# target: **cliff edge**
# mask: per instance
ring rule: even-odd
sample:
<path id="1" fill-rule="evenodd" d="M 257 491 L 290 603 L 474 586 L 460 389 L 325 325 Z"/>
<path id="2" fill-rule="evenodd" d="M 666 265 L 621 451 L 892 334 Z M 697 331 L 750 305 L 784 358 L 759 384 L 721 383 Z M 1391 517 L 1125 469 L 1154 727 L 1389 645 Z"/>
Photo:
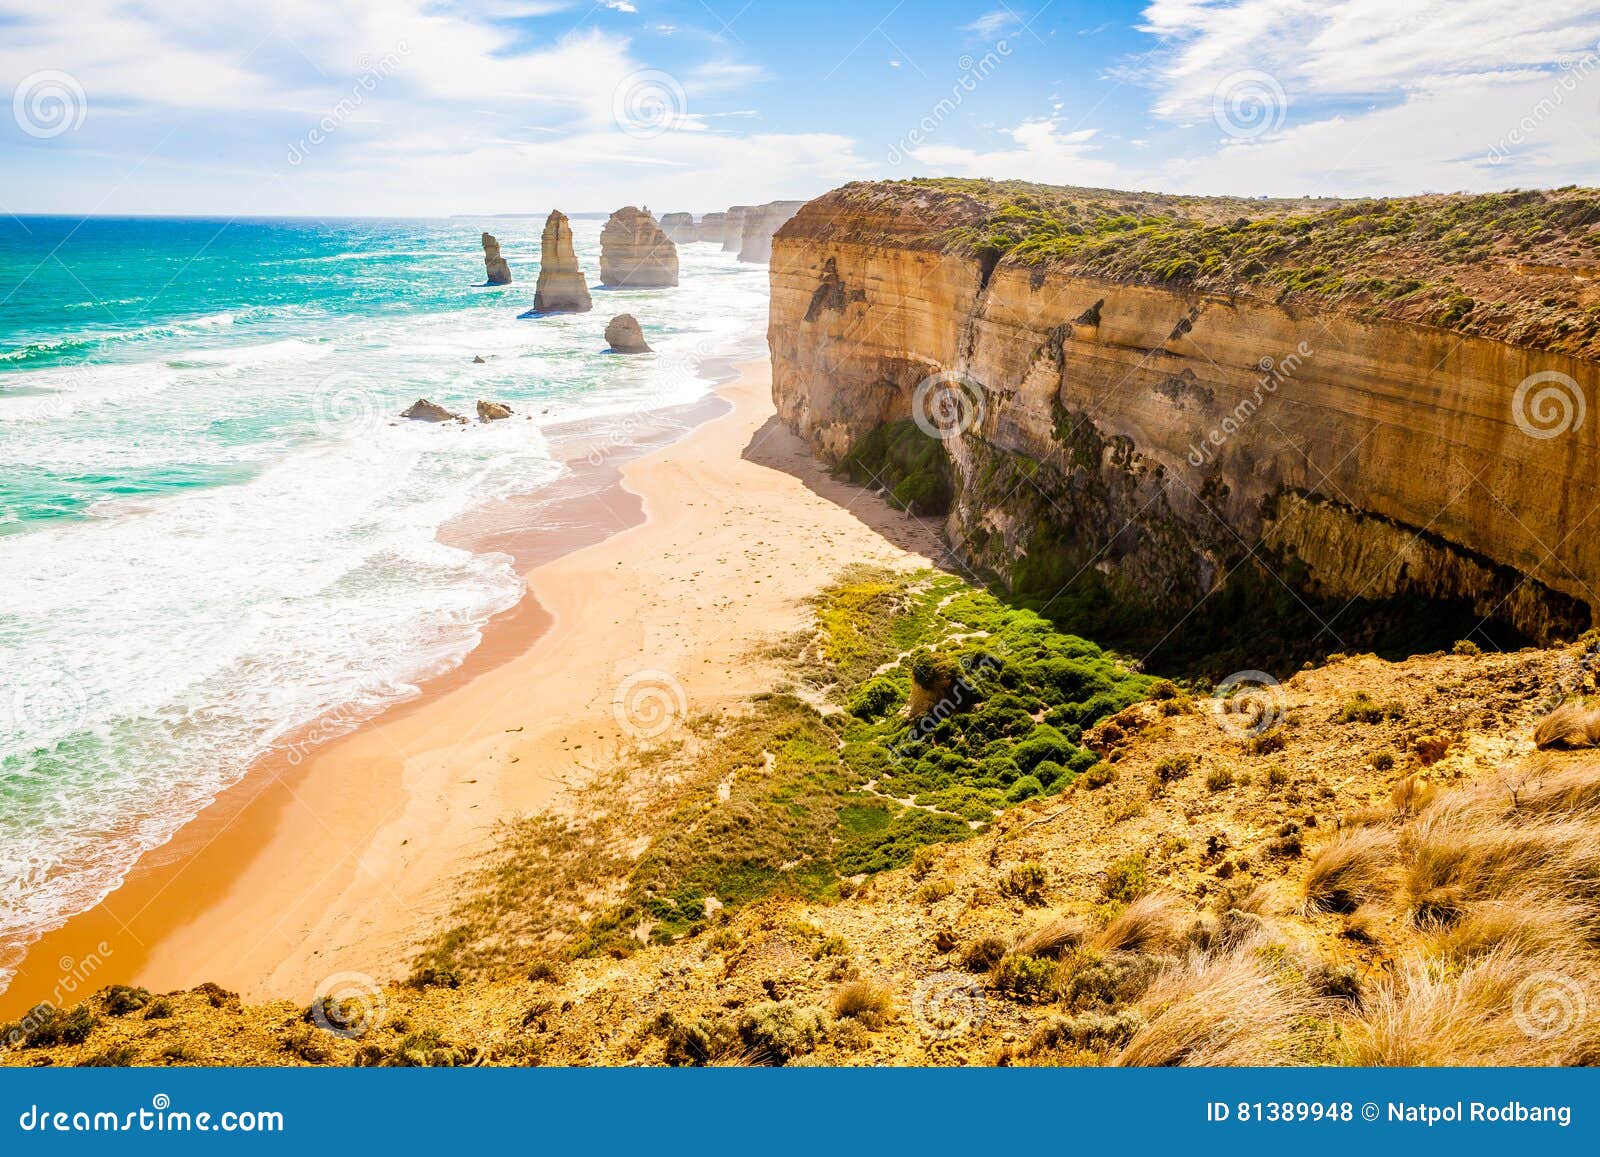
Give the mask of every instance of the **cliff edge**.
<path id="1" fill-rule="evenodd" d="M 1062 609 L 1105 612 L 1154 641 L 1210 596 L 1243 586 L 1258 600 L 1298 598 L 1330 650 L 1356 635 L 1365 610 L 1384 604 L 1453 606 L 1459 620 L 1545 642 L 1589 626 L 1600 586 L 1600 538 L 1583 530 L 1598 505 L 1596 422 L 1584 413 L 1596 394 L 1600 331 L 1600 193 L 1580 189 L 1348 201 L 1198 198 L 980 181 L 853 183 L 808 203 L 773 239 L 769 336 L 776 408 L 821 457 L 889 490 L 903 505 L 942 515 L 958 558 Z"/>

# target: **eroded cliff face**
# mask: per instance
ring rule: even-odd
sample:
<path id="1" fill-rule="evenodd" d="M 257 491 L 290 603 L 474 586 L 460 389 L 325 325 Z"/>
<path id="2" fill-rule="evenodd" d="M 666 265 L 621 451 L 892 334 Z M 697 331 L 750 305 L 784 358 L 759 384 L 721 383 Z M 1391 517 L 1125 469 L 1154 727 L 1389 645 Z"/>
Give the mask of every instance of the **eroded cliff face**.
<path id="1" fill-rule="evenodd" d="M 1600 384 L 1593 361 L 1417 324 L 1228 294 L 1083 276 L 1066 267 L 954 254 L 940 239 L 982 217 L 982 206 L 895 186 L 850 186 L 807 204 L 774 239 L 769 337 L 777 411 L 826 460 L 837 462 L 878 426 L 912 417 L 943 425 L 955 486 L 946 529 L 957 556 L 1044 595 L 1087 576 L 1124 604 L 1181 616 L 1242 566 L 1260 564 L 1286 591 L 1338 600 L 1415 597 L 1458 601 L 1539 641 L 1587 628 L 1600 582 L 1596 421 L 1575 421 Z"/>

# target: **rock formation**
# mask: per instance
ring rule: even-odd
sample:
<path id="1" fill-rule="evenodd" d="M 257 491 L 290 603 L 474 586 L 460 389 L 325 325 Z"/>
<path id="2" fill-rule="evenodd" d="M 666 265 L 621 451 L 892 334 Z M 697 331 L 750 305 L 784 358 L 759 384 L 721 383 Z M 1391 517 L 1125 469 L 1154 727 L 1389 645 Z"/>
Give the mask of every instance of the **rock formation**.
<path id="1" fill-rule="evenodd" d="M 764 263 L 770 262 L 773 236 L 781 226 L 794 217 L 804 203 L 800 201 L 776 201 L 752 207 L 744 214 L 738 258 L 741 262 Z"/>
<path id="2" fill-rule="evenodd" d="M 481 422 L 486 422 L 510 418 L 513 412 L 510 407 L 502 403 L 479 399 L 476 404 L 476 410 L 478 418 Z"/>
<path id="3" fill-rule="evenodd" d="M 593 307 L 585 279 L 576 259 L 571 229 L 567 217 L 559 211 L 552 211 L 547 219 L 541 238 L 541 261 L 534 306 L 534 312 L 586 312 Z"/>
<path id="4" fill-rule="evenodd" d="M 724 236 L 726 212 L 711 212 L 703 215 L 697 224 L 695 237 L 696 241 L 721 244 Z"/>
<path id="5" fill-rule="evenodd" d="M 678 259 L 676 247 L 647 212 L 632 206 L 626 206 L 612 214 L 601 232 L 601 284 L 612 287 L 645 287 L 676 286 L 678 282 Z"/>
<path id="6" fill-rule="evenodd" d="M 646 343 L 639 323 L 633 315 L 625 313 L 616 316 L 608 323 L 604 335 L 609 346 L 613 351 L 621 353 L 637 353 L 652 352 L 650 346 Z"/>
<path id="7" fill-rule="evenodd" d="M 666 236 L 676 244 L 688 243 L 697 240 L 697 228 L 692 213 L 684 212 L 664 213 L 660 219 L 660 228 Z"/>
<path id="8" fill-rule="evenodd" d="M 945 530 L 958 555 L 1026 591 L 1116 600 L 1165 633 L 1236 572 L 1261 566 L 1263 597 L 1326 599 L 1335 612 L 1356 598 L 1455 606 L 1535 640 L 1568 637 L 1589 625 L 1600 583 L 1600 537 L 1577 526 L 1600 501 L 1600 422 L 1581 414 L 1600 397 L 1600 336 L 1577 320 L 1583 305 L 1564 247 L 1583 191 L 1496 195 L 1355 202 L 1174 201 L 1153 195 L 1045 188 L 1031 209 L 1078 198 L 1042 254 L 998 255 L 987 240 L 1008 193 L 973 181 L 956 189 L 907 183 L 850 185 L 807 204 L 773 241 L 769 335 L 777 412 L 827 461 L 839 462 L 878 429 L 913 418 L 944 432 L 939 453 L 952 495 Z M 1434 218 L 1495 220 L 1496 197 L 1509 198 L 1552 239 L 1513 282 L 1500 265 L 1442 246 L 1427 255 L 1365 241 L 1385 228 L 1420 236 Z M 1184 246 L 1213 250 L 1232 280 L 1201 288 L 1202 262 L 1183 260 Z M 1342 282 L 1324 284 L 1313 245 L 1344 255 Z M 1328 625 L 1335 645 L 1360 627 L 1356 610 Z M 1075 248 L 1074 237 L 1095 230 L 1096 245 Z M 1279 230 L 1295 242 L 1269 249 Z"/>
<path id="9" fill-rule="evenodd" d="M 723 251 L 737 253 L 742 246 L 743 222 L 746 213 L 753 207 L 742 205 L 730 207 L 723 216 L 722 245 Z"/>
<path id="10" fill-rule="evenodd" d="M 491 285 L 506 285 L 512 283 L 512 277 L 506 260 L 502 257 L 499 242 L 493 235 L 483 232 L 481 238 L 486 269 L 487 283 Z"/>
<path id="11" fill-rule="evenodd" d="M 473 364 L 486 364 L 486 360 L 480 355 L 475 355 L 473 359 Z"/>
<path id="12" fill-rule="evenodd" d="M 421 398 L 400 414 L 402 418 L 433 423 L 457 420 L 458 415 L 439 405 L 425 398 Z"/>

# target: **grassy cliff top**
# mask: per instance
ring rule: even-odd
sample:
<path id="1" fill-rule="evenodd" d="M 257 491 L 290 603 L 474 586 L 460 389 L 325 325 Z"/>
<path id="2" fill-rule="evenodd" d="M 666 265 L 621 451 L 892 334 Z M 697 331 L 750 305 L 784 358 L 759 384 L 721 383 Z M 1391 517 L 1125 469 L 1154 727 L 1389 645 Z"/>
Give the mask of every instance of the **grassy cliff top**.
<path id="1" fill-rule="evenodd" d="M 1600 190 L 1579 188 L 1341 200 L 1202 197 L 1002 181 L 923 178 L 847 185 L 821 199 L 826 212 L 865 212 L 866 230 L 850 230 L 857 241 L 880 231 L 882 239 L 968 254 L 986 262 L 1067 266 L 1083 275 L 1326 306 L 1330 301 L 1348 312 L 1420 323 L 1589 358 L 1600 355 Z"/>

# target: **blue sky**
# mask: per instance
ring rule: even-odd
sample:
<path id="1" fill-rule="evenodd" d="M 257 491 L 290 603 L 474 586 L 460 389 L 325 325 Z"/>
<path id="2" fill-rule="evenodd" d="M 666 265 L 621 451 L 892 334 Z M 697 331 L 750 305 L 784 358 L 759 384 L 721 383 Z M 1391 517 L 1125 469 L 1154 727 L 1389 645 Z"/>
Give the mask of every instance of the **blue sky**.
<path id="1" fill-rule="evenodd" d="M 11 95 L 11 117 L 0 117 L 0 212 L 419 214 L 605 209 L 640 201 L 659 211 L 813 195 L 849 179 L 925 175 L 977 175 L 1190 192 L 1358 194 L 1600 183 L 1600 0 L 1155 0 L 1132 3 L 956 3 L 879 0 L 794 4 L 760 0 L 224 0 L 205 6 L 191 0 L 0 0 L 0 89 Z"/>

